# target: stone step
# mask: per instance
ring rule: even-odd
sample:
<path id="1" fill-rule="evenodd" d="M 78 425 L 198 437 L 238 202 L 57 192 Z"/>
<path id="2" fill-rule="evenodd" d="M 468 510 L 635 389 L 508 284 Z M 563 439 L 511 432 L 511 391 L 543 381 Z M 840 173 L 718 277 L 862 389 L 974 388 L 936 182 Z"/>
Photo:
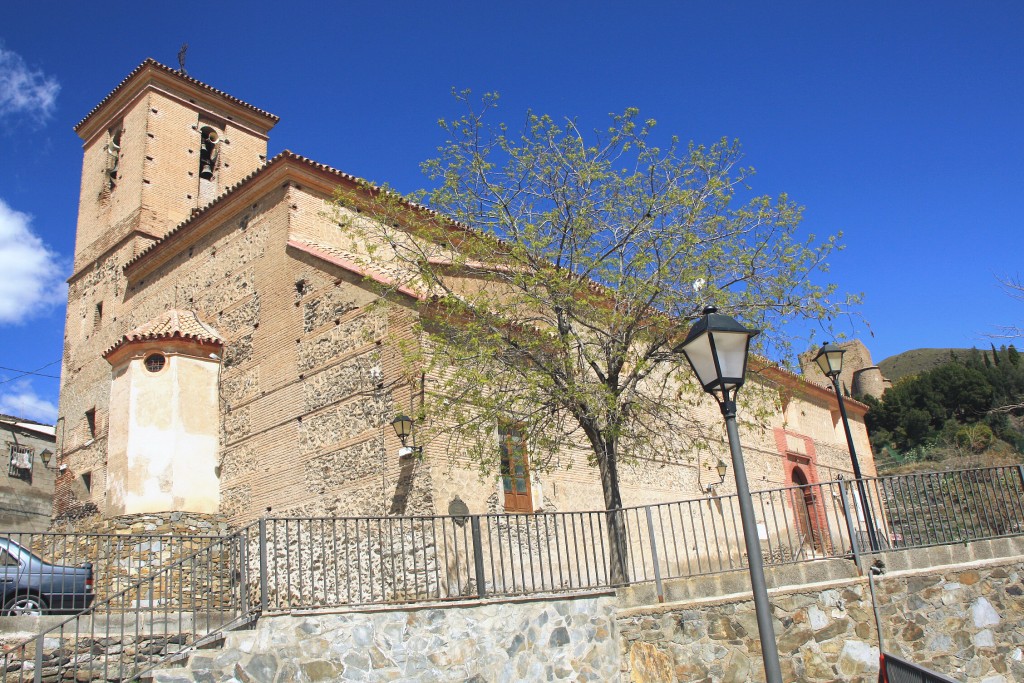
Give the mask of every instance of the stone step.
<path id="1" fill-rule="evenodd" d="M 712 574 L 665 580 L 663 585 L 665 602 L 680 602 L 708 597 L 750 593 L 750 576 L 748 570 L 741 569 Z M 857 566 L 848 559 L 820 559 L 808 562 L 765 567 L 765 576 L 769 589 L 782 589 L 787 587 L 854 578 L 858 576 Z M 643 583 L 621 588 L 617 592 L 622 607 L 633 607 L 658 604 L 657 591 L 655 583 Z"/>
<path id="2" fill-rule="evenodd" d="M 177 661 L 170 661 L 139 679 L 147 683 L 182 683 L 196 681 L 209 681 L 230 680 L 239 661 L 247 652 L 251 651 L 256 636 L 254 630 L 237 630 L 220 633 L 201 644 L 198 649 L 190 651 Z M 251 627 L 255 622 L 247 622 Z"/>
<path id="3" fill-rule="evenodd" d="M 225 633 L 222 647 L 225 649 L 238 649 L 247 652 L 251 650 L 257 636 L 257 631 L 253 630 L 247 630 L 245 631 L 233 631 Z"/>

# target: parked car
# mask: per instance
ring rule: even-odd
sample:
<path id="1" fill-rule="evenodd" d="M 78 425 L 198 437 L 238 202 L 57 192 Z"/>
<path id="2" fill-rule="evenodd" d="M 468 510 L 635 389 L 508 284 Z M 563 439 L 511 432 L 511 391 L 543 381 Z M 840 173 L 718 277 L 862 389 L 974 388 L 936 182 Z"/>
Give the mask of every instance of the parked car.
<path id="1" fill-rule="evenodd" d="M 11 615 L 74 612 L 86 609 L 94 599 L 92 565 L 87 562 L 76 567 L 50 564 L 17 543 L 7 538 L 0 538 L 0 589 L 2 593 L 2 606 L 0 614 Z"/>

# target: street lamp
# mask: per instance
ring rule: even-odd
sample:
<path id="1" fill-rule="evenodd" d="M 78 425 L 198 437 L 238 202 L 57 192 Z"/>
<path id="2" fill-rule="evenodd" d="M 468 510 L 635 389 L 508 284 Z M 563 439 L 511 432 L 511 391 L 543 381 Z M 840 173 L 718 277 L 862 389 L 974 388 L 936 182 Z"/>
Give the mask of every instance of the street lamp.
<path id="1" fill-rule="evenodd" d="M 836 344 L 826 343 L 819 351 L 814 360 L 825 376 L 831 380 L 837 399 L 844 428 L 859 496 L 866 524 L 869 543 L 872 551 L 876 552 L 880 549 L 863 478 L 857 456 L 838 378 L 842 370 L 844 350 Z"/>
<path id="2" fill-rule="evenodd" d="M 705 391 L 713 395 L 719 403 L 726 423 L 740 510 L 765 674 L 767 683 L 782 683 L 780 664 L 764 574 L 763 562 L 754 512 L 744 466 L 736 418 L 736 393 L 744 382 L 750 339 L 761 331 L 745 328 L 731 317 L 717 313 L 714 307 L 704 309 L 704 315 L 690 330 L 681 348 Z"/>
<path id="3" fill-rule="evenodd" d="M 402 443 L 402 448 L 399 453 L 400 456 L 409 455 L 413 453 L 417 453 L 422 454 L 423 446 L 406 446 L 407 439 L 413 431 L 414 424 L 413 420 L 404 414 L 399 413 L 393 420 L 391 424 Z"/>

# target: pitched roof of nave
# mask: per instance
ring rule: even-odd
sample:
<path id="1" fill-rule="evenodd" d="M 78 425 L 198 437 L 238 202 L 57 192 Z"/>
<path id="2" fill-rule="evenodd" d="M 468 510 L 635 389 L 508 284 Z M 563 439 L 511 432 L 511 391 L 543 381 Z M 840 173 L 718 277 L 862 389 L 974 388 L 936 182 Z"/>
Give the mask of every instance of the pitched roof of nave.
<path id="1" fill-rule="evenodd" d="M 194 210 L 191 216 L 177 225 L 126 262 L 123 268 L 126 273 L 160 249 L 180 236 L 191 231 L 191 228 L 201 222 L 206 215 L 220 206 L 230 197 L 249 188 L 260 178 L 283 166 L 289 166 L 312 172 L 324 178 L 326 182 L 336 184 L 340 181 L 352 186 L 360 186 L 372 193 L 390 192 L 383 188 L 371 185 L 358 177 L 290 151 L 284 150 L 222 192 L 205 206 Z M 421 205 L 396 197 L 407 205 L 411 210 L 435 217 L 443 217 L 440 213 Z M 450 219 L 444 218 L 454 226 L 464 230 L 473 230 Z"/>

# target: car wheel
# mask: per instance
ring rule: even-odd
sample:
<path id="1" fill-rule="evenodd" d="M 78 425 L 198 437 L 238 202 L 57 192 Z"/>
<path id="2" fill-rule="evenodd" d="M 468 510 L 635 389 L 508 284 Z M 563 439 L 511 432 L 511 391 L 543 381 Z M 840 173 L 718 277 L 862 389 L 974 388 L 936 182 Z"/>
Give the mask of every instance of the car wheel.
<path id="1" fill-rule="evenodd" d="M 33 595 L 21 595 L 10 600 L 4 605 L 3 614 L 10 616 L 25 615 L 29 615 L 38 616 L 43 614 L 47 607 L 46 602 L 40 597 Z"/>

